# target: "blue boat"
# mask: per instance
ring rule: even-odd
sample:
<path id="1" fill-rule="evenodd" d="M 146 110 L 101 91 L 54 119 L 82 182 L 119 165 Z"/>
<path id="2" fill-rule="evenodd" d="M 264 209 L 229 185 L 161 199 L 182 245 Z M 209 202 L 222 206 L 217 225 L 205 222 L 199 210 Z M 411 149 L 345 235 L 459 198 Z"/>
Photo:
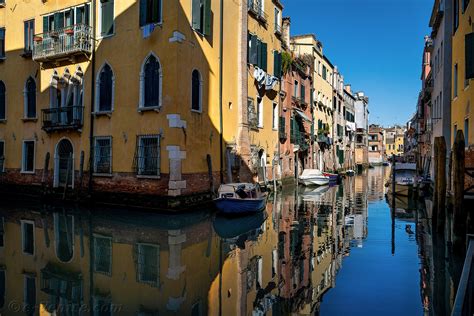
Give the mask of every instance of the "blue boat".
<path id="1" fill-rule="evenodd" d="M 219 187 L 218 198 L 214 199 L 214 203 L 219 211 L 222 213 L 235 215 L 253 213 L 262 211 L 266 207 L 267 194 L 262 192 L 260 187 L 258 184 L 244 183 L 233 183 L 231 184 L 224 184 Z"/>

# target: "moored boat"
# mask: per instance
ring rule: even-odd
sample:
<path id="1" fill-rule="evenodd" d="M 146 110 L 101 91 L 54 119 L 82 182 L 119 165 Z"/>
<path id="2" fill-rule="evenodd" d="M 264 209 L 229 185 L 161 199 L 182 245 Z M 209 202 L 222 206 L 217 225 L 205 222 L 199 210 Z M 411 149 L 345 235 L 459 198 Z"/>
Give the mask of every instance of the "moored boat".
<path id="1" fill-rule="evenodd" d="M 324 175 L 320 170 L 314 169 L 305 169 L 299 178 L 299 183 L 304 185 L 307 186 L 311 186 L 318 185 L 316 186 L 328 185 L 330 180 L 330 178 Z"/>
<path id="2" fill-rule="evenodd" d="M 323 175 L 330 178 L 328 179 L 332 182 L 337 182 L 339 178 L 339 175 L 337 174 L 327 172 L 323 172 Z"/>
<path id="3" fill-rule="evenodd" d="M 387 194 L 392 194 L 405 196 L 409 196 L 412 190 L 415 183 L 416 175 L 416 163 L 400 163 L 395 165 L 392 169 L 392 174 L 389 181 L 386 183 L 387 189 Z M 394 177 L 395 179 L 394 192 L 393 192 L 393 185 L 392 180 Z M 393 171 L 395 173 L 395 177 L 393 175 Z"/>
<path id="4" fill-rule="evenodd" d="M 222 213 L 235 215 L 253 213 L 262 211 L 266 207 L 267 194 L 262 191 L 259 184 L 243 183 L 232 183 L 230 184 L 223 184 L 219 187 L 218 194 L 218 198 L 214 199 L 214 203 L 219 211 Z"/>

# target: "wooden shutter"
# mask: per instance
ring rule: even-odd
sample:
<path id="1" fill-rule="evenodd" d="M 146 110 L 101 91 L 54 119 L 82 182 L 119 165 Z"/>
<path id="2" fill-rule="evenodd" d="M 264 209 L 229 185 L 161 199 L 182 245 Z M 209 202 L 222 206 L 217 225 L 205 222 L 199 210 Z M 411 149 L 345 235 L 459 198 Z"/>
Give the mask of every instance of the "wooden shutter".
<path id="1" fill-rule="evenodd" d="M 146 19 L 147 17 L 147 0 L 140 0 L 140 4 L 139 11 L 140 9 L 139 16 L 139 25 L 142 26 L 146 25 L 147 23 Z"/>
<path id="2" fill-rule="evenodd" d="M 152 21 L 150 22 L 157 23 L 161 22 L 161 0 L 152 0 Z"/>
<path id="3" fill-rule="evenodd" d="M 281 55 L 278 51 L 274 51 L 273 58 L 274 56 L 274 76 L 278 78 L 282 77 L 281 76 Z"/>
<path id="4" fill-rule="evenodd" d="M 85 18 L 84 16 L 85 20 L 84 22 L 86 25 L 90 25 L 90 4 L 86 4 L 85 7 Z"/>
<path id="5" fill-rule="evenodd" d="M 101 0 L 101 34 L 102 36 L 109 35 L 113 33 L 114 15 L 114 1 L 112 0 Z"/>
<path id="6" fill-rule="evenodd" d="M 62 12 L 58 12 L 54 14 L 54 29 L 57 30 L 64 28 L 64 13 Z"/>
<path id="7" fill-rule="evenodd" d="M 49 30 L 49 17 L 47 16 L 43 16 L 43 33 L 47 33 Z"/>
<path id="8" fill-rule="evenodd" d="M 210 35 L 211 33 L 211 0 L 204 0 L 204 29 L 203 31 L 204 35 Z"/>
<path id="9" fill-rule="evenodd" d="M 201 12 L 200 8 L 201 0 L 192 0 L 192 25 L 193 29 L 198 30 L 200 31 L 201 23 Z"/>
<path id="10" fill-rule="evenodd" d="M 466 71 L 465 79 L 473 79 L 474 77 L 474 33 L 470 33 L 465 35 L 465 53 Z"/>
<path id="11" fill-rule="evenodd" d="M 250 35 L 250 39 L 249 44 L 250 42 L 249 53 L 249 63 L 255 65 L 258 63 L 258 54 L 257 47 L 259 42 L 256 36 L 257 35 Z"/>
<path id="12" fill-rule="evenodd" d="M 267 71 L 267 43 L 261 42 L 261 68 L 265 71 Z"/>
<path id="13" fill-rule="evenodd" d="M 303 102 L 305 101 L 305 88 L 303 80 L 301 82 L 300 88 L 301 94 L 300 92 L 300 97 Z"/>

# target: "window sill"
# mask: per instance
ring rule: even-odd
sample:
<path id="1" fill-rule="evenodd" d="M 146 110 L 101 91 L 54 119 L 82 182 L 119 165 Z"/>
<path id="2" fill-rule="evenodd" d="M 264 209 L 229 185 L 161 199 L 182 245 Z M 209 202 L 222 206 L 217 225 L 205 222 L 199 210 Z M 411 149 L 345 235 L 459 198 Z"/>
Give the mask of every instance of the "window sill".
<path id="1" fill-rule="evenodd" d="M 142 30 L 148 25 L 152 24 L 156 27 L 158 27 L 162 28 L 163 22 L 164 21 L 159 21 L 161 22 L 156 22 L 148 23 L 144 25 L 140 26 L 140 30 Z"/>
<path id="2" fill-rule="evenodd" d="M 110 118 L 111 118 L 113 111 L 103 111 L 99 112 L 96 112 L 92 113 L 93 115 L 97 117 L 98 116 L 106 116 Z"/>
<path id="3" fill-rule="evenodd" d="M 136 178 L 139 179 L 154 179 L 156 180 L 161 179 L 161 176 L 157 175 L 156 176 L 152 175 L 136 175 Z"/>
<path id="4" fill-rule="evenodd" d="M 93 173 L 93 176 L 96 177 L 112 178 L 113 176 L 113 174 L 109 173 Z"/>
<path id="5" fill-rule="evenodd" d="M 7 123 L 7 119 L 0 119 L 0 124 L 6 124 Z"/>
<path id="6" fill-rule="evenodd" d="M 22 118 L 22 121 L 25 122 L 37 122 L 38 120 L 37 116 L 36 118 Z"/>
<path id="7" fill-rule="evenodd" d="M 199 110 L 191 109 L 191 112 L 194 113 L 198 114 L 202 114 L 202 110 Z"/>
<path id="8" fill-rule="evenodd" d="M 115 30 L 112 34 L 104 35 L 99 35 L 97 39 L 100 40 L 109 38 L 115 36 Z"/>
<path id="9" fill-rule="evenodd" d="M 159 113 L 162 107 L 160 106 L 156 106 L 152 107 L 140 107 L 138 108 L 138 112 L 142 113 L 143 112 L 153 111 Z"/>
<path id="10" fill-rule="evenodd" d="M 32 175 L 36 173 L 35 171 L 20 171 L 20 174 Z"/>

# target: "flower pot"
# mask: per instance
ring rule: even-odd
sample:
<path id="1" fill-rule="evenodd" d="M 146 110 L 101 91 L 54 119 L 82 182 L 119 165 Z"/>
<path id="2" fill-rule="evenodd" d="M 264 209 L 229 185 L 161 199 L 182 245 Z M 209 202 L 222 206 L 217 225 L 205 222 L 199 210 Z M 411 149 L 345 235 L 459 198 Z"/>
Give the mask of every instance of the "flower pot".
<path id="1" fill-rule="evenodd" d="M 42 42 L 42 37 L 38 36 L 36 36 L 33 38 L 34 42 Z"/>
<path id="2" fill-rule="evenodd" d="M 74 30 L 72 29 L 69 29 L 65 30 L 65 33 L 70 36 L 72 36 L 74 34 Z"/>

